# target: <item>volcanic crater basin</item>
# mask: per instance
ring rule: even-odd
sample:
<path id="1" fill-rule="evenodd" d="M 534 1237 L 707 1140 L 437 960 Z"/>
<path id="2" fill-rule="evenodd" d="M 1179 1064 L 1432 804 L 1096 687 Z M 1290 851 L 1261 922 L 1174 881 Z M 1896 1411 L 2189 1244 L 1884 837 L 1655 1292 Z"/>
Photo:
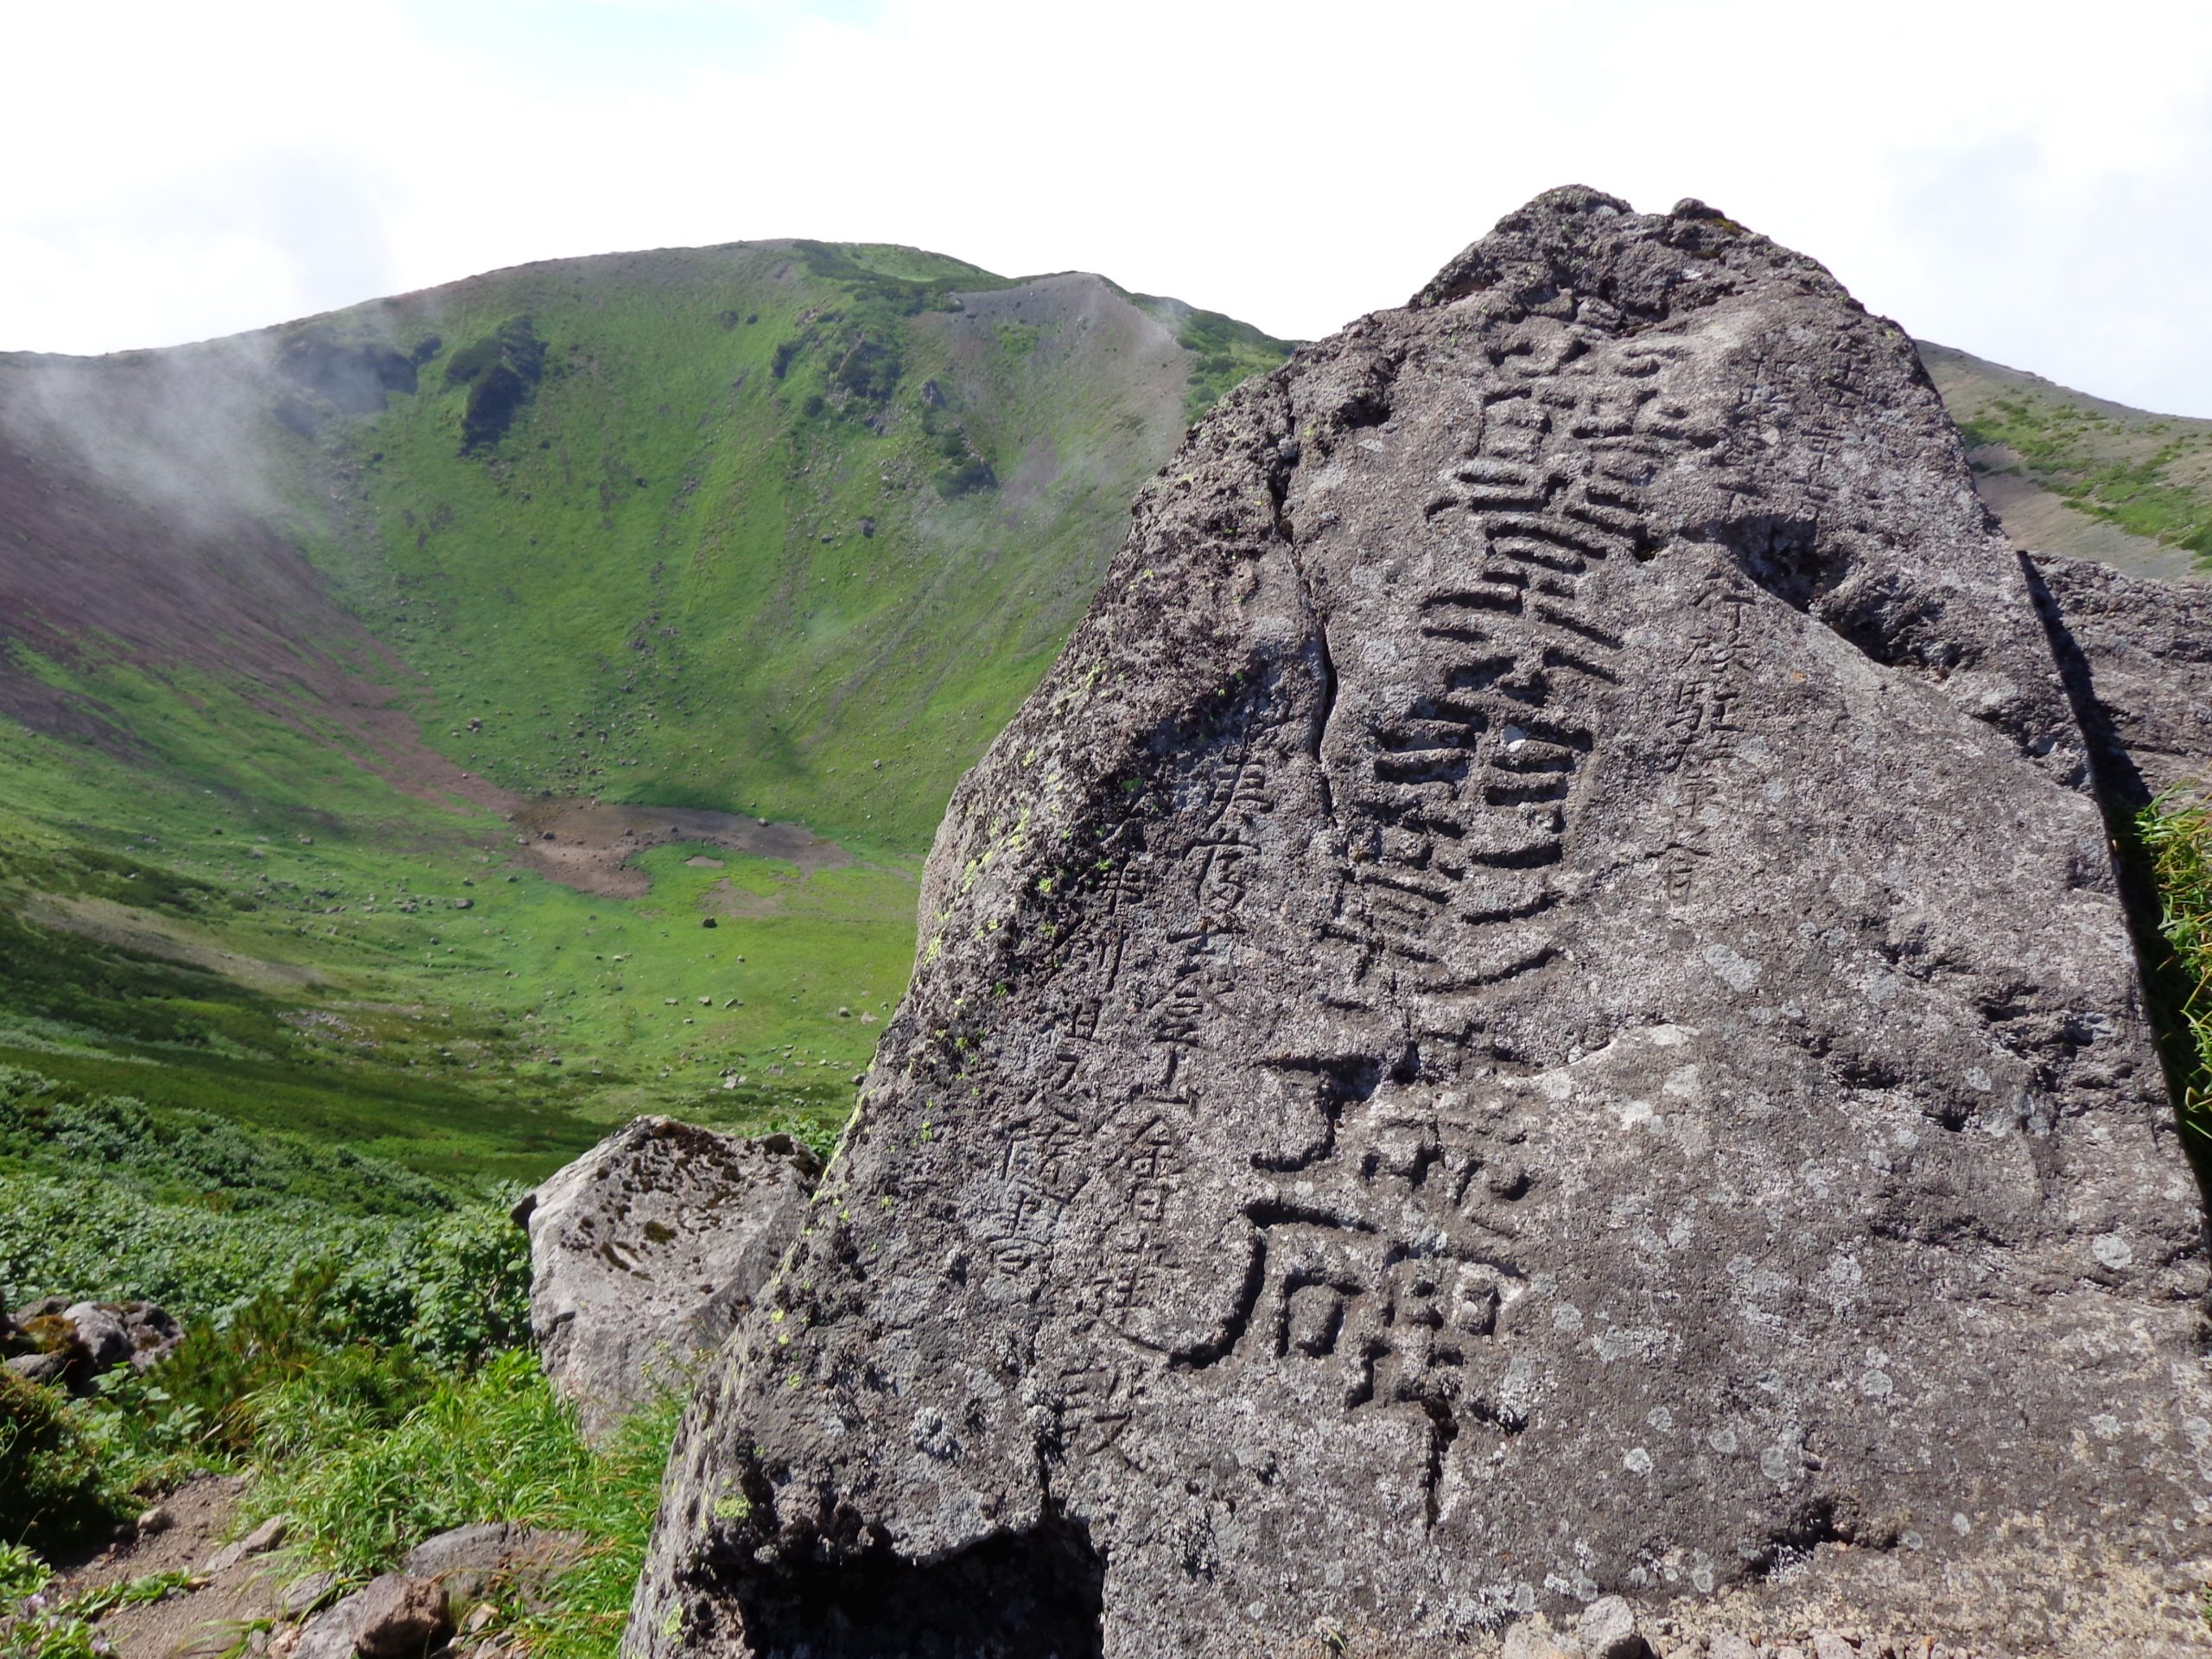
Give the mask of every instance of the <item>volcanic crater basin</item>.
<path id="1" fill-rule="evenodd" d="M 1513 1617 L 1620 1592 L 1684 1630 L 1855 1627 L 2021 1655 L 2202 1652 L 2212 1408 L 2202 1353 L 2203 1222 L 2152 1046 L 2085 752 L 2019 563 L 1976 499 L 1958 439 L 1909 341 L 1817 266 L 1694 202 L 1661 216 L 1569 188 L 1511 214 L 1402 309 L 1370 316 L 1226 399 L 1141 498 L 1130 539 L 1058 666 L 957 791 L 924 881 L 921 960 L 795 1252 L 701 1393 L 680 1439 L 626 1643 L 630 1655 L 1401 1653 L 1440 1642 L 1488 1650 Z"/>

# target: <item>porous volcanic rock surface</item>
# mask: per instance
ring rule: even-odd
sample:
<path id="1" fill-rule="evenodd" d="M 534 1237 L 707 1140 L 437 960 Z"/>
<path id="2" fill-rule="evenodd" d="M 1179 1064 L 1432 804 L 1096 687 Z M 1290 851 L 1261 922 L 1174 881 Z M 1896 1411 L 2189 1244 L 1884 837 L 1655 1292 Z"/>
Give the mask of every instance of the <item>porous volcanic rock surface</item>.
<path id="1" fill-rule="evenodd" d="M 577 1404 L 586 1435 L 602 1439 L 626 1414 L 657 1393 L 683 1386 L 702 1357 L 719 1346 L 772 1273 L 801 1224 L 820 1166 L 811 1153 L 784 1134 L 749 1139 L 720 1134 L 665 1117 L 635 1119 L 527 1195 L 515 1212 L 531 1242 L 531 1328 L 544 1369 L 558 1390 Z"/>
<path id="2" fill-rule="evenodd" d="M 2122 810 L 2136 810 L 2163 791 L 2198 788 L 2212 766 L 2212 585 L 2169 582 L 2124 573 L 2106 564 L 2036 553 L 2030 567 L 2052 626 L 2107 800 Z"/>
<path id="3" fill-rule="evenodd" d="M 1492 1652 L 1512 1618 L 1624 1594 L 1679 1653 L 1719 1632 L 1920 1633 L 1980 1653 L 2202 1652 L 2209 1441 L 2202 1217 L 2152 1047 L 2085 751 L 2025 569 L 1977 502 L 1958 439 L 1905 336 L 1859 308 L 1825 270 L 1693 202 L 1658 217 L 1572 188 L 1513 213 L 1401 310 L 1368 317 L 1225 400 L 1140 499 L 1130 539 L 1057 668 L 957 792 L 925 881 L 921 960 L 791 1263 L 719 1359 L 683 1431 L 626 1642 L 630 1655 L 1196 1654 Z"/>

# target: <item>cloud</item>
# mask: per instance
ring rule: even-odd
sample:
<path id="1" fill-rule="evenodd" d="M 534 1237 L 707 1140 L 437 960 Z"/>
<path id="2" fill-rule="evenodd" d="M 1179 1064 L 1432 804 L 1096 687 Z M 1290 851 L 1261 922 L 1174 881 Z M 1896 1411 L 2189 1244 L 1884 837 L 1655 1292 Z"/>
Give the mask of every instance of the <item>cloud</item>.
<path id="1" fill-rule="evenodd" d="M 171 353 L 85 361 L 0 381 L 0 414 L 7 429 L 43 454 L 68 455 L 89 474 L 181 527 L 203 535 L 237 530 L 246 513 L 277 512 L 284 505 L 272 481 L 262 424 L 270 399 L 270 354 L 261 340 L 225 340 Z"/>
<path id="2" fill-rule="evenodd" d="M 1554 3 L 1218 4 L 1133 0 L 1111 9 L 899 0 L 795 7 L 752 0 L 553 0 L 438 7 L 366 0 L 340 11 L 245 3 L 138 12 L 99 28 L 58 8 L 30 26 L 50 73 L 0 117 L 0 141 L 41 162 L 0 210 L 0 345 L 96 349 L 204 335 L 542 257 L 785 234 L 920 243 L 1007 272 L 1083 266 L 1302 336 L 1403 298 L 1456 249 L 1536 189 L 1577 179 L 1657 208 L 1694 194 L 1827 262 L 1869 303 L 1923 334 L 2131 402 L 2212 416 L 2212 338 L 2183 321 L 2209 248 L 2194 212 L 2212 169 L 2212 12 L 2195 4 L 2113 3 L 2063 35 L 1940 0 L 1867 0 L 1847 13 L 1720 0 Z"/>

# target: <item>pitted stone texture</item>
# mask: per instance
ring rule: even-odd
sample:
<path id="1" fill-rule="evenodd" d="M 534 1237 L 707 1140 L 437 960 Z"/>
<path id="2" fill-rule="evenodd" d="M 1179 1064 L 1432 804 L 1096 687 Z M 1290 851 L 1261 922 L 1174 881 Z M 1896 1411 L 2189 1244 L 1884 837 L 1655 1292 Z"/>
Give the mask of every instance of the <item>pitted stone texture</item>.
<path id="1" fill-rule="evenodd" d="M 2081 721 L 2091 741 L 2101 783 L 2113 805 L 2133 810 L 2168 789 L 2201 791 L 2212 770 L 2212 584 L 2164 582 L 2088 562 L 2031 554 L 2031 567 L 2061 636 L 2060 652 L 2069 671 Z"/>
<path id="2" fill-rule="evenodd" d="M 1229 398 L 1140 499 L 1131 538 L 1058 665 L 957 792 L 925 875 L 920 963 L 790 1268 L 721 1357 L 681 1437 L 627 1641 L 632 1655 L 868 1652 L 897 1630 L 947 1653 L 1045 1650 L 1031 1627 L 961 1587 L 988 1553 L 1003 1593 L 1096 1584 L 1097 1626 L 1051 1643 L 1114 1655 L 1492 1650 L 1516 1613 L 1573 1618 L 1604 1592 L 1700 1629 L 1917 1628 L 1996 1651 L 2201 1651 L 2197 1611 L 2212 1409 L 2196 1342 L 2205 1278 L 2197 1206 L 2139 1011 L 2128 936 L 2075 728 L 2022 566 L 1977 503 L 1956 436 L 1904 335 L 1862 311 L 1821 269 L 1691 203 L 1665 217 L 1567 190 L 1513 214 L 1405 310 L 1371 316 Z"/>
<path id="3" fill-rule="evenodd" d="M 800 1224 L 820 1166 L 812 1154 L 785 1135 L 746 1141 L 662 1117 L 643 1117 L 630 1123 L 532 1192 L 516 1210 L 531 1240 L 531 1326 L 546 1372 L 563 1395 L 577 1403 L 586 1433 L 598 1439 L 653 1394 L 683 1385 L 701 1360 L 721 1344 L 778 1264 Z"/>

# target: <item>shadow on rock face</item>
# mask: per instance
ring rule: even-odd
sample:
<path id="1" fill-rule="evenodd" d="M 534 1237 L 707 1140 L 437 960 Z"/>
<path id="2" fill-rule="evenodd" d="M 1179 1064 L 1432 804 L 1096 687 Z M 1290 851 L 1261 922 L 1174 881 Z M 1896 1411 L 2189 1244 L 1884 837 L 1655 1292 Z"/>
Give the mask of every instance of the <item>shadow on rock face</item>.
<path id="1" fill-rule="evenodd" d="M 833 1567 L 809 1565 L 756 1585 L 740 1606 L 753 1652 L 762 1656 L 808 1655 L 808 1659 L 870 1659 L 893 1653 L 912 1659 L 1096 1659 L 1102 1655 L 1103 1564 L 1079 1525 L 1048 1522 L 1026 1533 L 998 1535 L 932 1565 L 911 1564 L 883 1551 Z"/>

